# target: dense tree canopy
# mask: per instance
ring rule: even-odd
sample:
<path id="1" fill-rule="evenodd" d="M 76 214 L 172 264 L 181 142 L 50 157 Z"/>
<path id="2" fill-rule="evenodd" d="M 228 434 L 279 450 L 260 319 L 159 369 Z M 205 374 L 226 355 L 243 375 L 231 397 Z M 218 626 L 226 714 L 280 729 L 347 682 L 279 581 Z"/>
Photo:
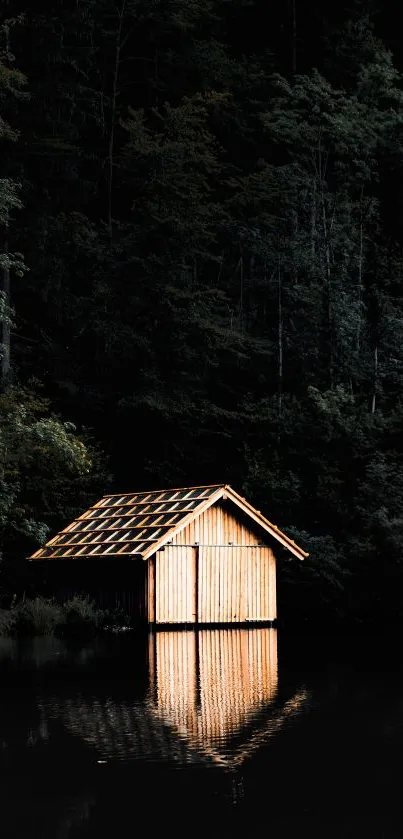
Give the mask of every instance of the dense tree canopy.
<path id="1" fill-rule="evenodd" d="M 6 535 L 3 550 L 15 555 L 44 533 L 41 522 L 54 527 L 68 519 L 76 501 L 106 488 L 120 490 L 228 481 L 311 550 L 304 567 L 283 559 L 279 583 L 284 615 L 369 619 L 401 617 L 399 589 L 403 582 L 403 481 L 403 56 L 396 38 L 392 7 L 364 0 L 347 5 L 301 1 L 269 4 L 254 0 L 126 0 L 32 1 L 28 11 L 12 0 L 3 9 L 0 50 L 0 241 L 2 352 L 0 466 L 4 472 L 0 516 Z M 90 468 L 91 455 L 67 423 L 92 436 L 108 463 L 108 471 Z M 73 481 L 80 491 L 74 503 L 68 493 Z M 32 391 L 31 380 L 40 381 L 39 396 Z"/>

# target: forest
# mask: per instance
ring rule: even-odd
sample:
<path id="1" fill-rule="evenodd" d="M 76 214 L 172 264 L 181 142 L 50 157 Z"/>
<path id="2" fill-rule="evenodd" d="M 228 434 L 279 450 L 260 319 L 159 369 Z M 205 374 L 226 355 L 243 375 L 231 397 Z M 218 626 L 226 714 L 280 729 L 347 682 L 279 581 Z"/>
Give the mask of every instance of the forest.
<path id="1" fill-rule="evenodd" d="M 403 53 L 399 39 L 398 9 L 391 2 L 292 0 L 82 0 L 2 0 L 0 16 L 0 321 L 1 331 L 0 476 L 1 591 L 20 560 L 104 493 L 228 482 L 311 554 L 304 564 L 282 558 L 279 573 L 280 613 L 287 618 L 365 625 L 403 621 Z"/>

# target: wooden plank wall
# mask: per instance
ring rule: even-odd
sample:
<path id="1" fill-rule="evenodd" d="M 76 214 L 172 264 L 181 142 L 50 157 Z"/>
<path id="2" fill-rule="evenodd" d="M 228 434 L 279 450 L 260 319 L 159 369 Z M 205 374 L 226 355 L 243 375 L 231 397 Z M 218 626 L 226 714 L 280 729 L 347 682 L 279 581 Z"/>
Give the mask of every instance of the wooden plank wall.
<path id="1" fill-rule="evenodd" d="M 273 621 L 276 617 L 275 592 L 275 560 L 271 549 L 266 547 L 241 547 L 221 546 L 223 547 L 200 548 L 199 573 L 198 623 L 242 623 L 246 621 Z"/>
<path id="2" fill-rule="evenodd" d="M 208 509 L 178 533 L 173 540 L 173 544 L 181 544 L 194 545 L 196 541 L 201 545 L 211 546 L 216 545 L 227 545 L 230 541 L 235 545 L 259 545 L 262 541 L 262 537 L 257 535 L 250 527 L 248 520 L 241 513 L 234 515 L 235 508 L 233 504 L 219 502 Z"/>
<path id="3" fill-rule="evenodd" d="M 157 623 L 194 623 L 196 619 L 196 601 L 195 548 L 190 546 L 167 546 L 164 550 L 158 551 L 156 558 L 156 589 L 155 619 Z"/>
<path id="4" fill-rule="evenodd" d="M 272 621 L 276 620 L 276 564 L 274 554 L 269 547 L 262 545 L 254 531 L 250 529 L 247 522 L 235 517 L 226 504 L 213 506 L 174 537 L 173 544 L 158 552 L 156 559 L 156 597 L 155 610 L 149 599 L 149 613 L 157 623 L 234 623 Z"/>

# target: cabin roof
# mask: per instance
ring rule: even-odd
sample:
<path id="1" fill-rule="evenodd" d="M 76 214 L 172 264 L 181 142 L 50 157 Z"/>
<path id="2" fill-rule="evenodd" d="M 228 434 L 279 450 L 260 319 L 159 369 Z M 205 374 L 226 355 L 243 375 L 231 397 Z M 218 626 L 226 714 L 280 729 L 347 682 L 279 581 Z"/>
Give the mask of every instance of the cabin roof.
<path id="1" fill-rule="evenodd" d="M 221 500 L 229 500 L 261 528 L 297 557 L 303 560 L 308 554 L 229 486 L 222 484 L 105 496 L 32 555 L 28 559 L 73 559 L 106 557 L 147 559 L 194 519 L 214 504 Z"/>

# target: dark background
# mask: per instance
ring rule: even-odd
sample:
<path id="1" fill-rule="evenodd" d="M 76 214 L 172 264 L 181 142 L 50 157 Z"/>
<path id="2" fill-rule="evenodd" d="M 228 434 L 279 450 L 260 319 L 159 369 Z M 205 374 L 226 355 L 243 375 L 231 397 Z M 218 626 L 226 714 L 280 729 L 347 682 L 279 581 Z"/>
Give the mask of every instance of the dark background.
<path id="1" fill-rule="evenodd" d="M 273 2 L 211 0 L 31 2 L 29 9 L 13 1 L 3 4 L 1 114 L 16 134 L 12 140 L 1 131 L 0 177 L 17 184 L 22 205 L 2 227 L 3 247 L 22 254 L 27 271 L 11 271 L 11 370 L 3 380 L 3 414 L 11 423 L 8 398 L 23 406 L 27 388 L 49 401 L 48 409 L 76 428 L 94 454 L 94 475 L 68 485 L 63 505 L 64 469 L 49 458 L 49 468 L 58 484 L 58 505 L 46 494 L 34 464 L 25 464 L 13 508 L 2 515 L 3 555 L 8 560 L 35 548 L 35 540 L 16 526 L 16 509 L 28 495 L 33 511 L 54 530 L 104 492 L 228 482 L 311 552 L 305 565 L 283 559 L 280 575 L 280 604 L 285 618 L 367 622 L 401 621 L 403 353 L 403 202 L 403 66 L 398 9 L 395 3 Z M 14 89 L 3 69 L 17 68 L 27 78 L 23 88 Z"/>

